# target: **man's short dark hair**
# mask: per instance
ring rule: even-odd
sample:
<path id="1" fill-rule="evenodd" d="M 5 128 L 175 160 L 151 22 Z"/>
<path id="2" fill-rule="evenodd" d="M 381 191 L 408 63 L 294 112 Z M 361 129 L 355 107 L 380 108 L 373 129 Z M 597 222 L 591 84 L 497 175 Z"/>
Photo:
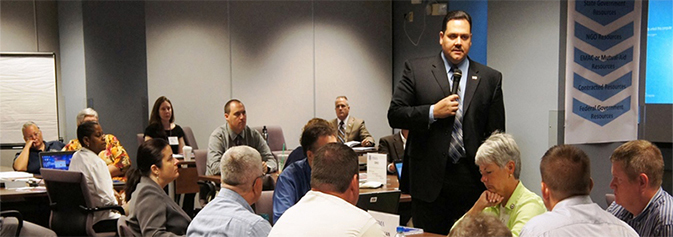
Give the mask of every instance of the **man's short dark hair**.
<path id="1" fill-rule="evenodd" d="M 227 102 L 226 103 L 224 107 L 224 110 L 225 114 L 229 114 L 230 110 L 230 104 L 234 102 L 236 102 L 242 104 L 242 102 L 240 100 L 236 99 L 231 99 Z"/>
<path id="2" fill-rule="evenodd" d="M 611 155 L 611 162 L 621 162 L 622 165 L 626 174 L 631 181 L 635 180 L 641 172 L 647 175 L 649 179 L 649 187 L 660 187 L 662 183 L 664 168 L 664 163 L 662 154 L 658 147 L 650 142 L 645 140 L 636 140 L 634 141 L 630 141 L 618 147 Z"/>
<path id="3" fill-rule="evenodd" d="M 305 156 L 307 156 L 307 151 L 311 151 L 315 153 L 316 149 L 315 145 L 319 138 L 323 136 L 329 136 L 335 134 L 334 128 L 326 120 L 318 118 L 314 118 L 307 123 L 304 128 L 300 139 L 300 143 L 302 147 Z"/>
<path id="4" fill-rule="evenodd" d="M 555 193 L 555 198 L 562 200 L 569 197 L 581 195 L 588 195 L 592 189 L 590 169 L 590 159 L 581 149 L 568 145 L 558 145 L 550 148 L 542 157 L 540 165 L 541 179 L 551 191 Z"/>
<path id="5" fill-rule="evenodd" d="M 357 154 L 349 147 L 345 145 L 336 143 L 330 143 L 318 149 L 313 164 L 311 178 L 311 187 L 319 189 L 327 189 L 334 192 L 343 193 L 347 190 L 354 175 L 357 175 L 359 171 Z"/>
<path id="6" fill-rule="evenodd" d="M 444 32 L 446 31 L 447 23 L 451 20 L 458 20 L 462 19 L 467 20 L 470 26 L 470 33 L 472 29 L 472 22 L 471 17 L 467 12 L 460 10 L 455 10 L 447 13 L 443 20 L 442 30 L 440 31 Z"/>

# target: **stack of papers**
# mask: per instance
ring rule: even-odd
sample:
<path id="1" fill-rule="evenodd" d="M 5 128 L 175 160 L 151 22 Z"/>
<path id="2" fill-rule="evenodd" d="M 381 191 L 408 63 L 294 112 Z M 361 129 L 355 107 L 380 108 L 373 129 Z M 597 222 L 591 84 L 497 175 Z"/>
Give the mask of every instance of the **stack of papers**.
<path id="1" fill-rule="evenodd" d="M 25 172 L 13 171 L 10 171 L 6 172 L 0 172 L 0 180 L 8 180 L 23 179 L 32 178 L 33 176 L 33 174 Z"/>

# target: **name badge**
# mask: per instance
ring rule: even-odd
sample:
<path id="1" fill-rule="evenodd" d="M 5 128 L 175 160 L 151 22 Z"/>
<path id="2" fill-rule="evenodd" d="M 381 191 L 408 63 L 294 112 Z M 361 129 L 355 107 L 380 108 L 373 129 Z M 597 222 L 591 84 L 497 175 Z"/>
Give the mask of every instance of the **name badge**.
<path id="1" fill-rule="evenodd" d="M 177 136 L 169 136 L 168 139 L 169 144 L 172 145 L 179 145 L 179 141 Z"/>

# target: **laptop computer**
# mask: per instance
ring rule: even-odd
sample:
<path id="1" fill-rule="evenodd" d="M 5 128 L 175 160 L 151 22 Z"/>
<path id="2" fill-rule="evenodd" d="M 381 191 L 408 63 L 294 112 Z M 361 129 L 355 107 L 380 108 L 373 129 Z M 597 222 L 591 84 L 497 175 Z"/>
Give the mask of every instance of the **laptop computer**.
<path id="1" fill-rule="evenodd" d="M 397 190 L 388 191 L 367 193 L 360 194 L 356 207 L 357 206 L 365 211 L 370 210 L 388 213 L 397 214 L 400 197 L 401 191 Z"/>
<path id="2" fill-rule="evenodd" d="M 39 153 L 40 161 L 41 168 L 68 170 L 71 160 L 75 151 L 61 151 L 57 152 L 43 152 Z"/>
<path id="3" fill-rule="evenodd" d="M 398 178 L 398 180 L 401 180 L 403 164 L 403 162 L 399 161 L 401 162 L 395 162 L 394 164 L 397 172 Z"/>

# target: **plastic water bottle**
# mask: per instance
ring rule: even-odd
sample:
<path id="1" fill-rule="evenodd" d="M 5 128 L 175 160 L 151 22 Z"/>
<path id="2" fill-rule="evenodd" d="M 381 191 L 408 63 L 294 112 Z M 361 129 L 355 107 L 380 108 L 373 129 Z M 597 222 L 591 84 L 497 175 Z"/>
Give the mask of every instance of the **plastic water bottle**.
<path id="1" fill-rule="evenodd" d="M 404 227 L 402 226 L 398 226 L 396 230 L 397 233 L 396 233 L 395 237 L 405 237 L 404 231 Z"/>
<path id="2" fill-rule="evenodd" d="M 265 140 L 268 146 L 268 131 L 266 126 L 263 126 L 262 133 L 263 137 Z"/>

